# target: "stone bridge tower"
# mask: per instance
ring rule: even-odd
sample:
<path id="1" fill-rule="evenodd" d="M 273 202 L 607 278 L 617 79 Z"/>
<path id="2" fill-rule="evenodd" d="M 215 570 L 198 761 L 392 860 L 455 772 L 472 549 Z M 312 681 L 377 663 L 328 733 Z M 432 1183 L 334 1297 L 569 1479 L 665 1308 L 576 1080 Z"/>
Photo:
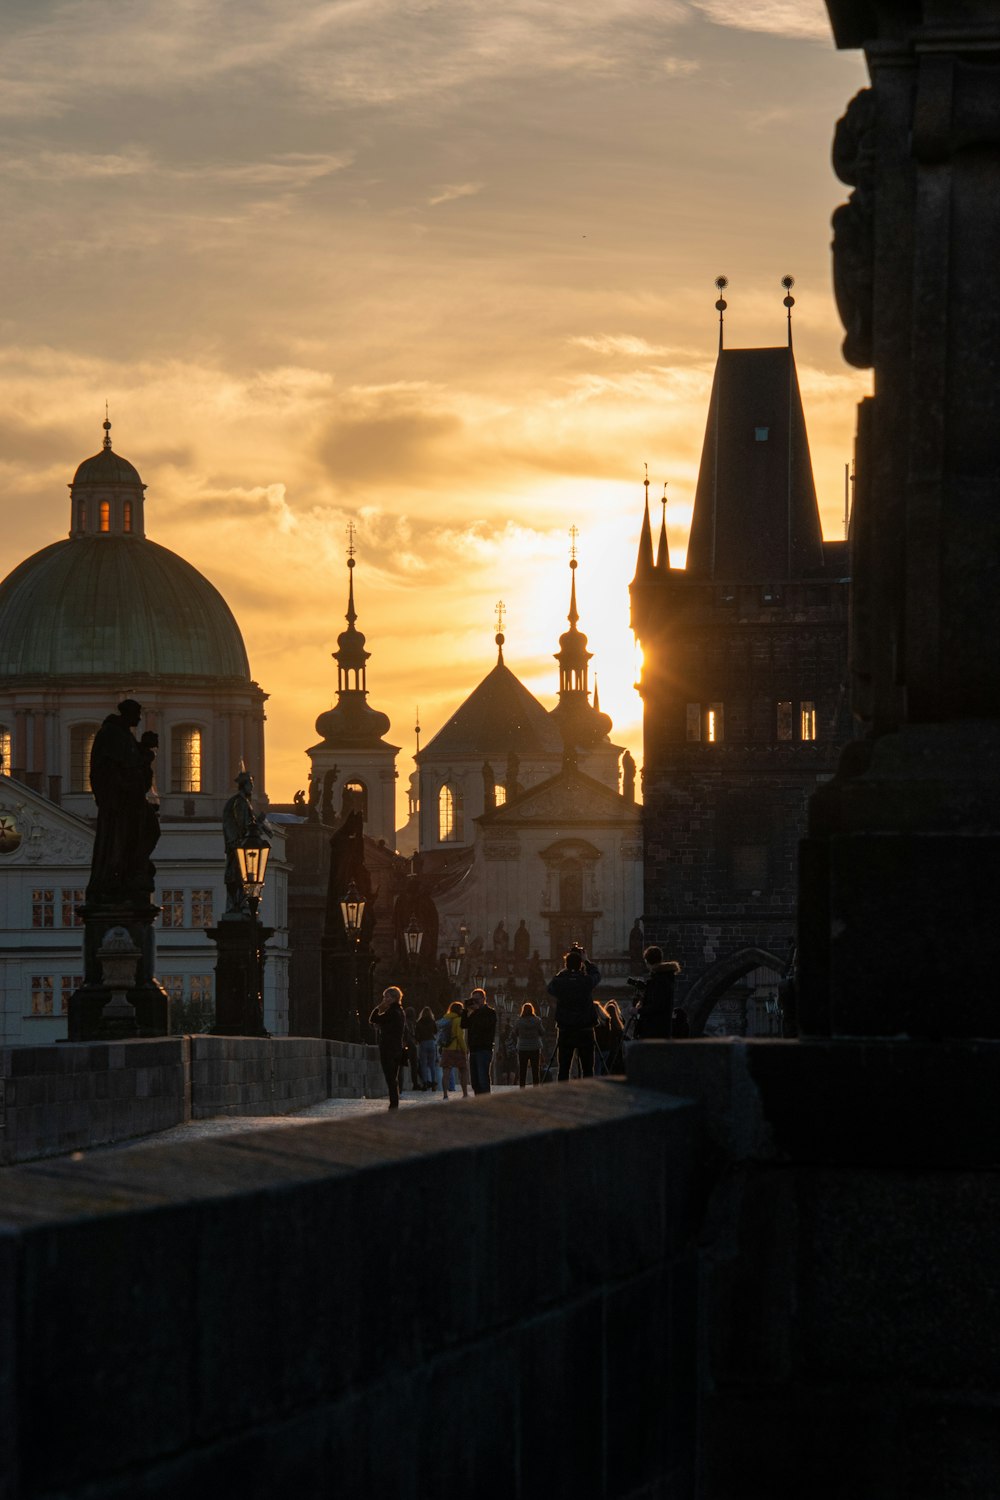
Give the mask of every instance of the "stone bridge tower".
<path id="1" fill-rule="evenodd" d="M 848 592 L 846 542 L 823 543 L 791 336 L 791 279 L 787 277 L 788 344 L 771 348 L 725 350 L 722 343 L 723 278 L 719 282 L 720 341 L 685 569 L 671 567 L 664 525 L 654 561 L 648 495 L 631 595 L 633 627 L 643 646 L 645 889 L 645 937 L 663 945 L 682 965 L 681 995 L 696 1033 L 727 991 L 728 1031 L 776 1030 L 777 1018 L 764 1024 L 765 1004 L 793 955 L 797 895 L 797 844 L 804 831 L 807 796 L 836 769 L 839 752 L 851 732 L 846 693 Z"/>

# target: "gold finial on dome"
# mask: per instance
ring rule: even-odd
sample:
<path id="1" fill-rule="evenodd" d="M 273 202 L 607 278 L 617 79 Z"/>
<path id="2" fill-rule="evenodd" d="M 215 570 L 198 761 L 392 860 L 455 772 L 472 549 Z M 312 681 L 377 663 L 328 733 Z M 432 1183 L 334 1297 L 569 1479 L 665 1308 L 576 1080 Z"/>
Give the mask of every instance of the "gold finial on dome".
<path id="1" fill-rule="evenodd" d="M 110 434 L 112 424 L 109 419 L 108 404 L 107 399 L 105 404 L 106 408 L 105 419 L 103 425 L 105 435 L 103 441 L 103 449 L 110 452 L 112 446 Z"/>

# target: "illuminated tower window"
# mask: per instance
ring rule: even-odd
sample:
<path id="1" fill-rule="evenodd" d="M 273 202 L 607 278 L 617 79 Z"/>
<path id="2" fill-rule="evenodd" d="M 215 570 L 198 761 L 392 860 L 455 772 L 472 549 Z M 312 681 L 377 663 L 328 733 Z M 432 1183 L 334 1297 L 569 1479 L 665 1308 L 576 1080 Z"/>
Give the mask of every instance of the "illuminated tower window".
<path id="1" fill-rule="evenodd" d="M 74 724 L 70 730 L 70 791 L 76 793 L 91 791 L 89 771 L 91 751 L 99 725 L 95 723 Z"/>
<path id="2" fill-rule="evenodd" d="M 724 738 L 724 705 L 721 701 L 709 704 L 706 720 L 706 740 L 710 743 L 721 743 Z"/>
<path id="3" fill-rule="evenodd" d="M 495 805 L 498 807 L 504 805 L 507 799 L 507 791 L 504 783 L 497 783 L 494 788 L 495 800 Z"/>
<path id="4" fill-rule="evenodd" d="M 189 725 L 175 725 L 171 732 L 171 791 L 175 793 L 196 793 L 202 791 L 202 734 L 199 728 Z"/>
<path id="5" fill-rule="evenodd" d="M 813 741 L 817 739 L 816 728 L 816 716 L 815 703 L 811 701 L 802 701 L 800 707 L 801 741 Z"/>
<path id="6" fill-rule="evenodd" d="M 439 824 L 439 842 L 459 842 L 463 835 L 463 799 L 461 790 L 446 784 L 441 787 L 438 802 Z"/>
<path id="7" fill-rule="evenodd" d="M 99 508 L 99 529 L 101 533 L 106 533 L 110 532 L 110 502 L 101 500 Z"/>
<path id="8" fill-rule="evenodd" d="M 127 500 L 123 504 L 123 531 L 131 534 L 133 521 L 133 510 L 131 501 Z"/>
<path id="9" fill-rule="evenodd" d="M 6 726 L 0 725 L 0 774 L 9 775 L 11 770 L 12 742 L 11 731 Z"/>

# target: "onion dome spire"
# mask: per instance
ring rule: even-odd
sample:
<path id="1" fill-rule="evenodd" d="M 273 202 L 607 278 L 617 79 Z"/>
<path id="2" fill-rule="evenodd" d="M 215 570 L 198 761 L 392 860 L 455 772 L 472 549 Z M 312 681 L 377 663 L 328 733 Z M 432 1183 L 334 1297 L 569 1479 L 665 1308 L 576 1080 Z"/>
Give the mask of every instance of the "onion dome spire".
<path id="1" fill-rule="evenodd" d="M 327 745 L 344 747 L 365 744 L 377 744 L 390 727 L 389 717 L 367 706 L 366 664 L 371 654 L 366 648 L 365 635 L 356 628 L 357 614 L 355 603 L 353 577 L 356 564 L 354 540 L 355 528 L 352 521 L 348 526 L 349 541 L 347 563 L 349 584 L 346 616 L 347 628 L 338 637 L 338 649 L 332 653 L 338 669 L 338 701 L 335 707 L 321 714 L 316 722 L 316 729 Z"/>
<path id="2" fill-rule="evenodd" d="M 670 569 L 669 548 L 666 528 L 667 482 L 664 482 L 664 492 L 661 500 L 662 510 L 661 526 L 656 561 L 656 570 L 660 573 L 667 573 Z"/>
<path id="3" fill-rule="evenodd" d="M 587 636 L 578 629 L 579 615 L 576 590 L 576 571 L 578 567 L 576 548 L 577 529 L 574 525 L 571 529 L 571 587 L 568 619 L 570 628 L 560 636 L 560 650 L 554 655 L 559 664 L 559 703 L 552 712 L 559 725 L 565 744 L 588 749 L 610 732 L 612 725 L 610 717 L 600 712 L 599 707 L 590 703 L 588 683 L 589 663 L 593 655 L 588 649 Z"/>
<path id="4" fill-rule="evenodd" d="M 640 535 L 635 575 L 632 582 L 642 582 L 651 577 L 654 571 L 653 548 L 649 506 L 649 486 L 648 465 L 644 465 L 645 471 L 644 487 L 645 491 L 644 514 Z"/>

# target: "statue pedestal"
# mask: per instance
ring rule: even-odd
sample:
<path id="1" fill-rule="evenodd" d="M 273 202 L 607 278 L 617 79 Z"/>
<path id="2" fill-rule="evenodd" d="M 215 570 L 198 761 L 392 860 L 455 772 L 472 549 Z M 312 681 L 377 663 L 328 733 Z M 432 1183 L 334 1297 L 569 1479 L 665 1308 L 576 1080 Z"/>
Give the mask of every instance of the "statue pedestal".
<path id="1" fill-rule="evenodd" d="M 216 927 L 208 930 L 208 936 L 216 943 L 218 952 L 215 973 L 215 1025 L 210 1029 L 213 1035 L 267 1037 L 263 1011 L 263 980 L 266 957 L 266 943 L 275 930 L 264 927 L 248 913 L 226 913 Z"/>
<path id="2" fill-rule="evenodd" d="M 68 1013 L 68 1039 L 74 1042 L 168 1035 L 169 1026 L 169 1001 L 166 993 L 154 977 L 155 955 L 155 936 L 152 924 L 161 909 L 151 903 L 142 908 L 91 904 L 78 908 L 84 920 L 84 985 L 70 997 Z M 115 927 L 125 928 L 138 953 L 135 982 L 124 995 L 132 1010 L 131 1017 L 120 1005 L 105 1016 L 104 1010 L 122 994 L 105 984 L 99 952 L 108 933 Z"/>

